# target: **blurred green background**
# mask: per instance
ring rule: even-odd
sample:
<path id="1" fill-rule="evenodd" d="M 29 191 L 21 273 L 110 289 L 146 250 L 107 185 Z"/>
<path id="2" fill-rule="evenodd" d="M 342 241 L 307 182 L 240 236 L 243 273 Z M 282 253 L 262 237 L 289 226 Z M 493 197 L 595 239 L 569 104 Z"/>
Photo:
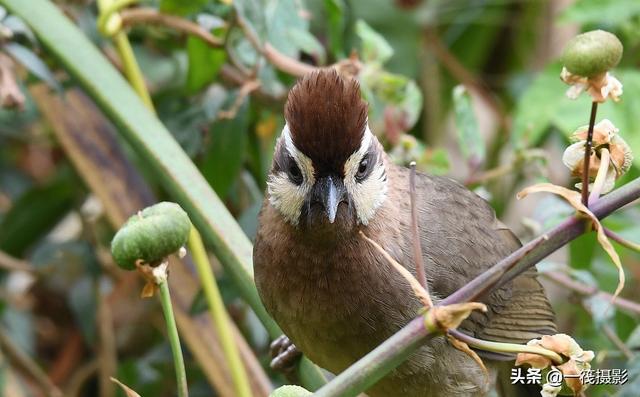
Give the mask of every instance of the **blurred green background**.
<path id="1" fill-rule="evenodd" d="M 414 159 L 422 171 L 454 177 L 490 201 L 502 219 L 526 242 L 573 212 L 571 208 L 555 197 L 544 195 L 517 202 L 514 194 L 525 186 L 546 180 L 565 186 L 574 185 L 560 159 L 572 131 L 589 122 L 590 98 L 568 99 L 559 76 L 562 66 L 559 60 L 564 44 L 577 33 L 598 28 L 615 33 L 624 44 L 624 57 L 613 73 L 625 86 L 621 102 L 600 105 L 597 120 L 610 119 L 640 158 L 640 1 L 634 0 L 372 0 L 368 1 L 342 0 L 158 0 L 140 2 L 121 14 L 158 116 L 193 161 L 250 238 L 254 237 L 274 143 L 283 126 L 283 103 L 297 76 L 283 66 L 291 63 L 324 66 L 336 63 L 355 68 L 370 108 L 369 123 L 396 162 L 407 164 Z M 80 89 L 78 84 L 39 41 L 25 22 L 2 7 L 0 16 L 0 396 L 38 396 L 53 383 L 68 396 L 117 395 L 107 378 L 113 375 L 145 396 L 167 396 L 175 394 L 172 364 L 157 302 L 138 298 L 141 282 L 113 266 L 108 245 L 122 211 L 160 199 L 172 199 L 159 183 L 149 162 L 118 136 L 117 129 Z M 608 299 L 600 294 L 580 295 L 558 283 L 558 275 L 610 293 L 616 288 L 617 271 L 591 234 L 579 238 L 538 266 L 557 314 L 559 329 L 575 337 L 583 348 L 596 351 L 593 368 L 626 368 L 630 378 L 623 387 L 599 386 L 588 389 L 587 396 L 640 396 L 640 312 L 631 310 L 606 310 Z M 211 355 L 193 354 L 199 342 L 208 345 L 209 324 L 201 324 L 205 303 L 188 265 L 173 282 L 192 328 L 186 352 L 190 391 L 193 396 L 226 395 L 224 364 Z M 254 390 L 264 390 L 285 380 L 269 370 L 268 337 L 260 322 L 239 296 L 238 289 L 216 263 L 216 271 L 229 311 L 247 342 L 244 351 L 264 370 Z M 98 5 L 93 1 L 71 0 L 54 2 L 118 69 L 123 65 L 113 41 L 97 31 Z M 640 209 L 632 205 L 608 218 L 603 224 L 627 238 L 640 243 Z M 623 297 L 639 302 L 640 256 L 617 245 L 628 277 Z M 175 21 L 185 21 L 217 40 L 217 46 L 175 28 Z M 284 61 L 265 56 L 257 48 L 273 47 Z M 639 175 L 639 159 L 618 186 Z M 37 365 L 42 372 L 40 382 L 28 365 Z"/>

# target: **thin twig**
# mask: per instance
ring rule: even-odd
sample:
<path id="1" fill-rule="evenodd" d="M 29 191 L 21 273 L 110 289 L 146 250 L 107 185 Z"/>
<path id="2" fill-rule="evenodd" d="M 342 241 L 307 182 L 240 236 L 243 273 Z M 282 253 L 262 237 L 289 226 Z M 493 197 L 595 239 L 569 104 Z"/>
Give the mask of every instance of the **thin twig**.
<path id="1" fill-rule="evenodd" d="M 23 109 L 24 106 L 25 98 L 16 81 L 14 73 L 14 63 L 11 58 L 0 52 L 0 107 L 7 108 L 12 108 Z"/>
<path id="2" fill-rule="evenodd" d="M 12 256 L 1 250 L 0 251 L 0 268 L 11 271 L 21 271 L 33 273 L 35 270 L 28 262 L 15 258 Z"/>
<path id="3" fill-rule="evenodd" d="M 10 361 L 36 382 L 46 396 L 53 397 L 62 397 L 63 395 L 61 391 L 31 357 L 21 350 L 18 346 L 14 344 L 10 338 L 0 326 L 0 347 L 5 353 Z"/>
<path id="4" fill-rule="evenodd" d="M 629 348 L 620 338 L 610 325 L 606 323 L 602 323 L 600 326 L 605 334 L 610 340 L 629 360 L 634 359 L 635 355 Z M 591 315 L 593 316 L 593 312 L 591 308 L 590 308 L 583 299 L 582 304 L 583 308 Z"/>
<path id="5" fill-rule="evenodd" d="M 233 119 L 244 102 L 247 96 L 253 92 L 261 87 L 261 82 L 258 80 L 248 80 L 243 83 L 239 90 L 236 98 L 234 102 L 231 107 L 227 110 L 220 110 L 217 116 L 221 119 Z"/>
<path id="6" fill-rule="evenodd" d="M 618 335 L 612 328 L 609 324 L 604 323 L 602 326 L 603 331 L 605 334 L 611 341 L 625 356 L 629 360 L 635 359 L 635 353 L 622 341 Z"/>
<path id="7" fill-rule="evenodd" d="M 416 189 L 415 185 L 416 171 L 416 161 L 410 163 L 410 176 L 409 180 L 410 186 L 410 193 L 411 211 L 412 223 L 411 227 L 413 243 L 413 250 L 417 279 L 429 296 L 429 290 L 428 283 L 426 278 L 424 261 L 423 261 L 421 244 L 418 227 L 418 218 L 416 200 Z"/>
<path id="8" fill-rule="evenodd" d="M 466 86 L 474 89 L 487 103 L 492 109 L 503 127 L 507 127 L 507 117 L 502 107 L 495 97 L 482 81 L 480 80 L 460 62 L 456 56 L 447 48 L 433 29 L 425 29 L 425 43 L 432 52 L 455 79 Z"/>
<path id="9" fill-rule="evenodd" d="M 561 272 L 552 271 L 539 272 L 544 277 L 564 287 L 572 290 L 580 295 L 589 296 L 600 295 L 605 301 L 612 301 L 612 295 L 606 292 L 599 290 L 598 287 L 582 283 Z M 618 296 L 613 302 L 614 305 L 633 314 L 640 315 L 640 304 Z"/>
<path id="10" fill-rule="evenodd" d="M 581 191 L 583 204 L 588 207 L 589 203 L 589 165 L 590 159 L 593 143 L 593 134 L 598 103 L 594 101 L 592 103 L 589 126 L 588 129 L 587 138 L 585 144 L 585 150 L 583 164 L 582 187 Z"/>
<path id="11" fill-rule="evenodd" d="M 120 14 L 123 26 L 131 26 L 146 23 L 161 25 L 192 36 L 198 37 L 210 46 L 219 48 L 223 46 L 223 42 L 198 24 L 187 19 L 172 15 L 164 14 L 153 8 L 147 8 L 141 7 L 122 10 Z"/>
<path id="12" fill-rule="evenodd" d="M 640 244 L 630 241 L 609 229 L 605 228 L 604 227 L 604 231 L 607 236 L 608 237 L 624 247 L 633 251 L 638 252 L 640 253 Z"/>

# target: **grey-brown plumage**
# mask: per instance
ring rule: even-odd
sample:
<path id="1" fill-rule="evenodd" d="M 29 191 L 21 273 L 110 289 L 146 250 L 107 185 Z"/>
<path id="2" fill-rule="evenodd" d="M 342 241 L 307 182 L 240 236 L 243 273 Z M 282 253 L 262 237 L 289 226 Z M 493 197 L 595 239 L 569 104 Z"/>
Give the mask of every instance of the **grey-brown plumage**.
<path id="1" fill-rule="evenodd" d="M 314 131 L 285 131 L 277 144 L 268 194 L 260 214 L 260 223 L 254 250 L 255 280 L 265 307 L 295 345 L 315 363 L 335 373 L 340 372 L 389 337 L 417 315 L 421 307 L 406 281 L 358 234 L 360 230 L 383 246 L 389 254 L 413 272 L 408 169 L 393 164 L 365 125 L 349 124 L 351 129 L 336 128 L 330 112 L 322 112 L 328 106 L 349 113 L 351 100 L 340 101 L 340 95 L 358 88 L 356 83 L 339 79 L 334 72 L 324 71 L 306 77 L 297 87 L 306 87 L 305 95 L 315 99 L 304 106 L 287 106 L 297 111 L 287 113 L 288 126 L 305 125 L 297 120 L 315 116 Z M 447 178 L 418 174 L 416 185 L 420 232 L 426 274 L 435 302 L 447 296 L 520 246 L 518 239 L 496 219 L 494 212 L 486 202 L 456 182 Z M 431 340 L 367 393 L 371 396 L 477 396 L 486 391 L 484 375 L 475 362 L 449 345 L 443 337 Z M 490 311 L 475 314 L 463 323 L 461 330 L 483 339 L 523 343 L 542 334 L 555 333 L 553 313 L 533 270 L 485 298 Z M 315 147 L 322 147 L 322 141 L 336 139 L 335 134 L 348 134 L 360 137 L 355 145 L 352 141 L 346 158 L 340 150 L 341 168 L 328 159 L 332 153 L 323 153 L 315 168 L 317 154 L 301 150 L 306 145 L 295 141 L 295 136 L 316 139 Z M 295 195 L 305 192 L 299 200 L 288 200 L 287 194 Z M 322 191 L 338 200 L 323 200 Z M 333 222 L 330 215 L 332 204 L 336 206 Z M 371 137 L 369 146 L 360 143 Z M 499 364 L 487 362 L 492 369 Z"/>

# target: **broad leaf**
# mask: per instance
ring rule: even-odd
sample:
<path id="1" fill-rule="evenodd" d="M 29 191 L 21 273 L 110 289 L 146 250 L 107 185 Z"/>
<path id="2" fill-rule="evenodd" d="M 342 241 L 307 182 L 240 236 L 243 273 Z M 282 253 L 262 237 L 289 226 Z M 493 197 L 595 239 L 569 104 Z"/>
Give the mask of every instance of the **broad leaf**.
<path id="1" fill-rule="evenodd" d="M 221 120 L 213 124 L 210 129 L 210 143 L 200 167 L 205 177 L 219 196 L 224 198 L 228 194 L 229 190 L 236 179 L 242 166 L 248 140 L 247 135 L 248 119 L 248 103 L 245 98 L 245 102 L 237 111 L 237 113 L 233 119 L 229 119 Z M 231 102 L 236 101 L 233 97 Z"/>
<path id="2" fill-rule="evenodd" d="M 459 146 L 466 160 L 474 164 L 480 164 L 484 161 L 485 155 L 485 144 L 479 130 L 478 124 L 471 101 L 470 95 L 464 86 L 460 85 L 453 89 L 453 102 L 455 114 L 455 121 Z"/>
<path id="3" fill-rule="evenodd" d="M 219 71 L 226 59 L 226 52 L 222 49 L 213 48 L 208 45 L 202 40 L 196 37 L 190 36 L 187 41 L 187 52 L 189 65 L 187 75 L 187 80 L 186 85 L 187 91 L 191 93 L 196 92 L 215 80 Z"/>

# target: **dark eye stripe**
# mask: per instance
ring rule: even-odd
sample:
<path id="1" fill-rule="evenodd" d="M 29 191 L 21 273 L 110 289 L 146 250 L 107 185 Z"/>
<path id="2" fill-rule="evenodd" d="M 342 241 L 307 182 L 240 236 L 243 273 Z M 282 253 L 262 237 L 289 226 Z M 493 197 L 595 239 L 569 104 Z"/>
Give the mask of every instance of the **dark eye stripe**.
<path id="1" fill-rule="evenodd" d="M 303 176 L 301 171 L 293 157 L 290 154 L 283 145 L 279 145 L 276 150 L 274 157 L 274 167 L 273 172 L 285 172 L 292 183 L 299 185 L 303 182 Z"/>
<path id="2" fill-rule="evenodd" d="M 294 184 L 299 185 L 303 182 L 303 178 L 302 173 L 300 169 L 296 163 L 294 159 L 289 156 L 288 161 L 288 165 L 286 170 L 289 178 Z"/>
<path id="3" fill-rule="evenodd" d="M 374 149 L 370 149 L 363 157 L 358 165 L 356 172 L 355 178 L 358 183 L 362 182 L 370 175 L 378 161 L 377 153 Z M 363 162 L 367 163 L 363 167 Z M 364 168 L 364 170 L 360 169 Z"/>

